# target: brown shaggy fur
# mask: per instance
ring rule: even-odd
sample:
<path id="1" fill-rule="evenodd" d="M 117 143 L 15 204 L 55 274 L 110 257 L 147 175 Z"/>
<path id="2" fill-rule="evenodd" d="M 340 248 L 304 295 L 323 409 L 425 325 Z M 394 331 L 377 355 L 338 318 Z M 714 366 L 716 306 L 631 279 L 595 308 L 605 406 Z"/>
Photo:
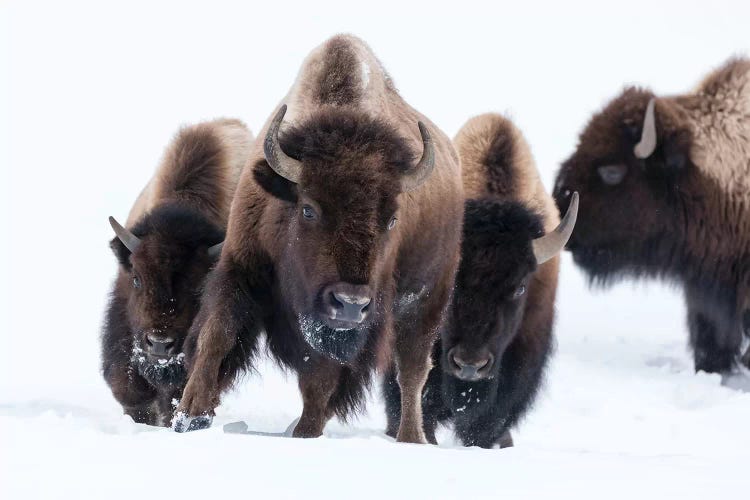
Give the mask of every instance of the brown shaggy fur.
<path id="1" fill-rule="evenodd" d="M 184 128 L 174 138 L 153 178 L 136 201 L 126 225 L 142 242 L 132 254 L 117 237 L 110 243 L 120 263 L 119 270 L 108 309 L 102 339 L 102 366 L 104 377 L 124 411 L 138 422 L 154 425 L 169 425 L 173 409 L 172 400 L 180 396 L 185 376 L 181 352 L 183 340 L 198 308 L 200 290 L 208 270 L 215 263 L 206 250 L 223 240 L 229 207 L 239 175 L 251 147 L 252 137 L 245 125 L 236 120 L 217 120 Z M 147 336 L 172 340 L 168 353 L 151 353 L 151 343 Z"/>
<path id="2" fill-rule="evenodd" d="M 569 191 L 578 190 L 581 196 L 581 215 L 569 246 L 576 260 L 595 281 L 605 283 L 627 276 L 656 276 L 676 281 L 684 286 L 696 370 L 724 372 L 732 369 L 742 342 L 743 314 L 747 308 L 750 277 L 750 59 L 733 59 L 706 77 L 696 89 L 685 95 L 656 98 L 657 149 L 647 160 L 636 159 L 632 147 L 639 141 L 646 105 L 655 94 L 645 89 L 629 88 L 592 118 L 582 133 L 577 151 L 563 164 L 556 183 L 555 196 L 561 209 L 567 207 Z M 627 173 L 617 185 L 608 185 L 599 177 L 598 168 L 613 164 Z"/>
<path id="3" fill-rule="evenodd" d="M 260 331 L 266 331 L 270 352 L 279 362 L 297 372 L 305 408 L 293 435 L 318 437 L 330 416 L 346 417 L 361 406 L 374 366 L 390 363 L 392 346 L 405 394 L 399 441 L 424 442 L 420 394 L 430 366 L 430 353 L 447 304 L 459 258 L 460 227 L 463 208 L 458 158 L 449 139 L 433 124 L 401 99 L 384 69 L 364 42 L 351 36 L 335 36 L 313 51 L 306 59 L 294 84 L 282 103 L 289 105 L 280 138 L 284 151 L 302 162 L 303 173 L 299 184 L 293 184 L 274 173 L 264 159 L 261 140 L 257 142 L 232 206 L 225 250 L 211 278 L 188 343 L 189 381 L 179 408 L 183 420 L 176 430 L 204 426 L 210 419 L 222 391 L 231 385 L 241 370 L 250 368 Z M 332 341 L 337 335 L 316 324 L 311 315 L 323 287 L 336 281 L 371 287 L 373 297 L 368 323 Z M 435 169 L 426 182 L 415 191 L 400 193 L 399 176 L 415 164 L 423 149 L 417 123 L 420 119 L 428 127 L 435 146 Z M 420 296 L 419 307 L 400 309 L 403 297 Z M 318 215 L 314 221 L 302 217 L 305 205 Z M 390 231 L 388 227 L 393 216 L 399 221 Z M 259 134 L 265 138 L 270 119 Z"/>
<path id="4" fill-rule="evenodd" d="M 436 423 L 453 422 L 455 432 L 466 446 L 513 446 L 509 430 L 526 413 L 535 398 L 552 345 L 552 332 L 559 261 L 557 256 L 537 267 L 532 248 L 532 240 L 555 228 L 559 222 L 558 212 L 551 197 L 545 192 L 528 145 L 520 132 L 508 119 L 496 114 L 485 114 L 469 120 L 453 140 L 462 161 L 464 189 L 467 199 L 461 260 L 450 314 L 434 356 L 436 366 L 430 373 L 423 397 L 425 408 L 425 427 L 429 441 L 434 442 Z M 451 349 L 460 349 L 462 360 L 480 359 L 489 353 L 494 361 L 481 380 L 467 381 L 456 378 L 448 354 Z M 384 384 L 389 433 L 393 433 L 399 414 L 399 393 L 390 374 Z M 522 284 L 527 291 L 519 297 L 513 296 Z"/>

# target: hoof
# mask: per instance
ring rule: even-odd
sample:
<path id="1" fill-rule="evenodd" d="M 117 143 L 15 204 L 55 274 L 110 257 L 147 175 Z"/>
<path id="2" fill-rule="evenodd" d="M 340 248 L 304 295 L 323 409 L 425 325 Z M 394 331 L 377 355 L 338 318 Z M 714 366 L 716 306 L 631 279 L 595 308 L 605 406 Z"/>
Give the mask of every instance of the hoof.
<path id="1" fill-rule="evenodd" d="M 178 412 L 173 419 L 172 424 L 172 429 L 176 432 L 180 433 L 187 432 L 209 428 L 211 426 L 213 417 L 209 415 L 203 415 L 192 417 L 182 412 Z"/>

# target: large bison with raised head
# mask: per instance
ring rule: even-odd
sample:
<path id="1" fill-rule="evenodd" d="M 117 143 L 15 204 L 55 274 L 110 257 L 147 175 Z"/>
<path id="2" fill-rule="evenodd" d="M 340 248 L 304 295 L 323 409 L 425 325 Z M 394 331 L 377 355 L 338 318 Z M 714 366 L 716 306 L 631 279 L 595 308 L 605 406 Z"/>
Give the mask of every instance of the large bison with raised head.
<path id="1" fill-rule="evenodd" d="M 297 372 L 304 406 L 293 435 L 303 437 L 319 436 L 333 414 L 345 418 L 360 407 L 374 367 L 388 363 L 393 347 L 403 399 L 398 441 L 424 442 L 420 393 L 430 368 L 430 353 L 449 299 L 458 262 L 463 199 L 458 158 L 449 139 L 428 119 L 405 103 L 376 57 L 362 41 L 350 36 L 335 36 L 309 54 L 283 104 L 262 130 L 261 138 L 244 173 L 233 204 L 224 252 L 209 281 L 199 314 L 189 336 L 186 350 L 190 375 L 174 424 L 179 432 L 209 425 L 221 392 L 231 384 L 240 370 L 250 368 L 260 332 L 265 331 L 270 353 L 284 366 Z"/>
<path id="2" fill-rule="evenodd" d="M 556 206 L 541 182 L 528 146 L 519 130 L 508 120 L 497 114 L 485 114 L 469 120 L 454 140 L 461 159 L 466 200 L 460 265 L 456 278 L 454 295 L 441 336 L 433 354 L 434 364 L 423 393 L 424 425 L 428 440 L 434 443 L 437 423 L 453 422 L 455 432 L 464 445 L 486 447 L 513 445 L 509 430 L 529 409 L 537 393 L 552 346 L 554 311 L 560 253 L 573 229 L 577 212 L 577 197 L 561 223 Z M 400 393 L 391 372 L 383 382 L 389 435 L 394 432 L 398 425 Z"/>
<path id="3" fill-rule="evenodd" d="M 733 368 L 740 353 L 743 335 L 750 335 L 750 59 L 734 59 L 706 77 L 693 91 L 683 95 L 659 97 L 647 89 L 628 88 L 592 118 L 582 133 L 577 150 L 560 168 L 554 194 L 560 210 L 567 208 L 572 191 L 581 192 L 583 208 L 576 230 L 568 246 L 577 262 L 595 282 L 606 284 L 625 277 L 660 277 L 683 285 L 687 307 L 690 338 L 696 370 L 725 373 Z"/>
<path id="4" fill-rule="evenodd" d="M 120 264 L 107 312 L 102 339 L 102 363 L 104 377 L 124 411 L 137 422 L 155 425 L 170 425 L 173 409 L 172 401 L 179 397 L 185 380 L 183 341 L 198 309 L 200 292 L 207 273 L 218 257 L 224 237 L 231 200 L 240 174 L 251 148 L 253 138 L 245 125 L 236 120 L 217 120 L 183 128 L 173 140 L 154 176 L 138 198 L 124 227 L 110 216 L 110 222 L 116 234 L 110 245 Z"/>

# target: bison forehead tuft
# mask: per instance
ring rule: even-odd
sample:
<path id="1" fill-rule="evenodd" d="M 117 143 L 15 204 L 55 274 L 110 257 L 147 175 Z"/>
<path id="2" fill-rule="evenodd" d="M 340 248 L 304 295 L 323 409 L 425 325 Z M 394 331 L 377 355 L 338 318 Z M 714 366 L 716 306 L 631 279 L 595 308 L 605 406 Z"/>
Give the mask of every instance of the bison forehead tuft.
<path id="1" fill-rule="evenodd" d="M 494 297 L 517 285 L 525 276 L 536 268 L 531 242 L 544 234 L 541 217 L 521 204 L 486 199 L 467 201 L 464 222 L 464 233 L 462 247 L 462 260 L 457 279 L 458 288 L 466 290 L 480 288 Z"/>
<path id="2" fill-rule="evenodd" d="M 288 155 L 304 162 L 325 165 L 337 170 L 335 173 L 345 175 L 353 170 L 359 175 L 375 178 L 392 178 L 409 169 L 417 157 L 417 153 L 410 148 L 408 141 L 391 126 L 382 120 L 349 110 L 324 108 L 311 114 L 301 122 L 284 131 L 280 137 L 281 146 Z M 359 164 L 367 158 L 378 160 L 377 165 L 371 164 L 363 166 Z"/>

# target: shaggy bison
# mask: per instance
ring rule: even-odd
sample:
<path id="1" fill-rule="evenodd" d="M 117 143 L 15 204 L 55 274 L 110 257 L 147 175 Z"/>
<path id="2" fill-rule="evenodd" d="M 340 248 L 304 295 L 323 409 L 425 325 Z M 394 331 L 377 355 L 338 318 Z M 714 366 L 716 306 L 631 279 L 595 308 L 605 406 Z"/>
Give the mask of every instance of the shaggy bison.
<path id="1" fill-rule="evenodd" d="M 466 446 L 512 446 L 509 430 L 525 414 L 535 398 L 551 348 L 559 260 L 558 256 L 574 227 L 577 211 L 577 196 L 561 223 L 552 198 L 545 192 L 528 146 L 520 132 L 510 121 L 497 114 L 486 114 L 470 120 L 458 134 L 454 142 L 461 158 L 466 201 L 460 266 L 456 279 L 453 301 L 433 356 L 434 364 L 423 393 L 424 425 L 428 441 L 435 443 L 435 428 L 438 423 L 452 422 L 457 435 Z M 391 372 L 383 382 L 389 434 L 393 434 L 398 425 L 400 392 Z"/>
<path id="2" fill-rule="evenodd" d="M 696 371 L 725 372 L 732 370 L 740 352 L 743 334 L 750 335 L 750 112 L 750 59 L 735 59 L 708 75 L 696 89 L 684 95 L 657 98 L 649 89 L 628 88 L 591 119 L 581 135 L 577 151 L 561 166 L 554 193 L 560 210 L 567 208 L 571 192 L 580 191 L 584 208 L 575 233 L 568 246 L 577 262 L 593 280 L 605 284 L 627 276 L 665 278 L 683 285 L 687 307 L 690 338 Z"/>
<path id="3" fill-rule="evenodd" d="M 104 377 L 124 411 L 137 422 L 153 425 L 169 425 L 173 410 L 172 401 L 179 397 L 185 378 L 182 344 L 199 306 L 199 294 L 206 275 L 220 253 L 232 196 L 252 144 L 252 136 L 244 125 L 236 120 L 217 120 L 182 129 L 171 144 L 154 176 L 138 198 L 124 228 L 111 216 L 109 220 L 116 235 L 110 244 L 119 262 L 119 270 L 108 308 L 102 339 L 102 363 Z"/>
<path id="4" fill-rule="evenodd" d="M 304 407 L 293 436 L 318 437 L 333 414 L 345 418 L 360 406 L 374 367 L 388 363 L 393 345 L 403 399 L 398 440 L 424 443 L 420 394 L 430 368 L 430 353 L 448 303 L 459 258 L 463 198 L 458 158 L 449 139 L 432 123 L 402 100 L 381 64 L 362 41 L 350 36 L 335 36 L 313 51 L 306 59 L 284 103 L 263 128 L 264 143 L 258 144 L 244 173 L 233 204 L 224 251 L 207 284 L 200 312 L 185 344 L 190 376 L 175 420 L 175 430 L 184 431 L 209 425 L 221 392 L 231 384 L 240 370 L 250 368 L 260 332 L 265 331 L 270 352 L 282 365 L 297 372 Z"/>

